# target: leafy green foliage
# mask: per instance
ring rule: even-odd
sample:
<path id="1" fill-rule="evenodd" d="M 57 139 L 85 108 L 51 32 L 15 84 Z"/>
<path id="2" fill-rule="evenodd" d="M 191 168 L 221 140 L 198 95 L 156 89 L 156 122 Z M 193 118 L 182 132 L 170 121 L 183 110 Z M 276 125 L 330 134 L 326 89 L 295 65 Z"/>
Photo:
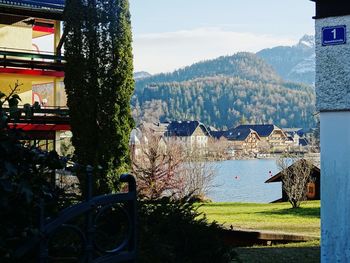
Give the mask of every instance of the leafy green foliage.
<path id="1" fill-rule="evenodd" d="M 79 164 L 83 165 L 102 166 L 101 174 L 96 174 L 96 193 L 109 193 L 115 190 L 119 174 L 128 170 L 130 164 L 128 143 L 129 135 L 134 123 L 131 115 L 130 102 L 134 87 L 133 76 L 132 51 L 131 44 L 132 40 L 130 20 L 129 5 L 127 0 L 119 0 L 107 1 L 97 0 L 71 1 L 66 2 L 65 17 L 65 26 L 68 31 L 67 38 L 65 42 L 65 56 L 67 63 L 65 71 L 65 85 L 68 98 L 68 106 L 70 110 L 71 124 L 76 157 Z M 81 175 L 80 180 L 83 184 L 83 179 Z"/>
<path id="2" fill-rule="evenodd" d="M 165 197 L 156 201 L 141 201 L 139 207 L 139 229 L 140 233 L 139 246 L 139 263 L 159 263 L 163 262 L 172 263 L 178 262 L 189 263 L 210 263 L 214 262 L 218 263 L 231 262 L 231 257 L 229 248 L 224 245 L 222 240 L 219 236 L 220 225 L 213 223 L 208 223 L 205 217 L 201 216 L 195 207 L 185 199 L 181 200 L 175 200 Z"/>
<path id="3" fill-rule="evenodd" d="M 4 96 L 0 94 L 1 99 L 0 106 L 0 212 L 0 256 L 3 262 L 18 262 L 14 259 L 16 249 L 21 246 L 34 235 L 38 234 L 38 212 L 40 200 L 44 200 L 48 203 L 47 211 L 53 213 L 57 211 L 61 190 L 55 187 L 54 181 L 50 180 L 54 175 L 54 170 L 65 167 L 65 161 L 60 159 L 56 152 L 46 152 L 34 147 L 26 147 L 22 142 L 17 139 L 20 137 L 20 131 L 9 129 L 7 124 L 11 116 L 5 113 L 2 108 L 5 101 L 9 102 L 10 112 L 16 109 L 20 98 L 16 95 Z"/>

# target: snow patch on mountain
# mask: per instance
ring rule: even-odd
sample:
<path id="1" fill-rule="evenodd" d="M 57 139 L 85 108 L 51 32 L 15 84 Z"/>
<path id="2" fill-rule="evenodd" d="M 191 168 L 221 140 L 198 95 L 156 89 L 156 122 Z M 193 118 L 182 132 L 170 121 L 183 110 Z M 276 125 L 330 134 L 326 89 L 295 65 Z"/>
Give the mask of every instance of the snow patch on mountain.
<path id="1" fill-rule="evenodd" d="M 302 61 L 292 68 L 291 73 L 300 73 L 315 72 L 315 54 L 314 54 L 307 58 L 306 58 Z"/>
<path id="2" fill-rule="evenodd" d="M 134 78 L 135 80 L 147 78 L 152 76 L 150 73 L 143 71 L 139 72 L 135 72 L 134 74 Z"/>
<path id="3" fill-rule="evenodd" d="M 271 65 L 278 74 L 284 79 L 288 81 L 299 82 L 313 85 L 315 82 L 315 41 L 314 36 L 308 35 L 304 35 L 295 45 L 291 46 L 280 46 L 268 49 L 265 49 L 258 52 L 257 55 L 264 59 L 267 63 Z"/>
<path id="4" fill-rule="evenodd" d="M 313 48 L 314 50 L 315 46 L 315 41 L 314 36 L 308 35 L 304 35 L 299 41 L 299 42 L 296 46 L 300 48 Z"/>

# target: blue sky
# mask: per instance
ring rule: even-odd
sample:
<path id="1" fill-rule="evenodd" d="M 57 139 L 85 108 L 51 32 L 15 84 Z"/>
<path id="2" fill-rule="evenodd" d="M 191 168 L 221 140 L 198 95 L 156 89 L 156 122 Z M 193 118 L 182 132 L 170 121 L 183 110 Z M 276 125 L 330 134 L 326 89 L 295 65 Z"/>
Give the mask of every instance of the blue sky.
<path id="1" fill-rule="evenodd" d="M 314 3 L 307 0 L 183 0 L 130 0 L 134 41 L 134 61 L 135 71 L 145 70 L 151 73 L 166 72 L 203 60 L 217 57 L 221 55 L 229 55 L 241 51 L 257 52 L 261 49 L 278 45 L 293 45 L 305 34 L 314 34 L 314 22 L 311 18 L 314 14 Z"/>

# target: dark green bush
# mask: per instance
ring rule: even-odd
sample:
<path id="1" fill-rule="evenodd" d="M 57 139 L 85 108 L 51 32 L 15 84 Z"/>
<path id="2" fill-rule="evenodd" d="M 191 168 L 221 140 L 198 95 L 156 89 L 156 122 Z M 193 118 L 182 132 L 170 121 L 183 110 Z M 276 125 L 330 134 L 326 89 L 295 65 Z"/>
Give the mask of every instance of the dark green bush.
<path id="1" fill-rule="evenodd" d="M 34 147 L 27 147 L 17 138 L 20 138 L 20 131 L 13 129 L 9 129 L 7 124 L 11 115 L 6 114 L 2 108 L 4 101 L 8 102 L 10 107 L 10 111 L 15 114 L 19 98 L 16 94 L 10 97 L 6 97 L 0 92 L 0 181 L 0 254 L 1 262 L 23 262 L 23 260 L 15 259 L 17 249 L 25 244 L 33 236 L 38 234 L 39 218 L 39 203 L 43 200 L 47 204 L 46 209 L 51 214 L 57 212 L 60 208 L 59 203 L 59 199 L 61 192 L 52 181 L 54 170 L 64 167 L 65 162 L 59 158 L 56 152 L 46 152 Z"/>
<path id="2" fill-rule="evenodd" d="M 139 201 L 139 263 L 174 263 L 223 263 L 231 261 L 230 249 L 224 245 L 222 240 L 219 235 L 220 226 L 216 223 L 208 223 L 207 219 L 198 212 L 194 205 L 186 200 L 176 200 L 166 197 L 155 201 Z"/>

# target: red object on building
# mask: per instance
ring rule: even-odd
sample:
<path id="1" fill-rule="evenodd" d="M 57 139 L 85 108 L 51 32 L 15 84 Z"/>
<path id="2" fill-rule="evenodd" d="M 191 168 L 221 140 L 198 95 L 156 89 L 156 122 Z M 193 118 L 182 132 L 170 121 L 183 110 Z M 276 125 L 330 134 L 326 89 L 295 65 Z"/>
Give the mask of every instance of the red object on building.
<path id="1" fill-rule="evenodd" d="M 53 34 L 55 31 L 53 27 L 47 27 L 35 25 L 33 27 L 34 32 L 35 31 L 47 33 Z"/>
<path id="2" fill-rule="evenodd" d="M 64 124 L 9 124 L 9 126 L 12 130 L 12 128 L 20 129 L 24 131 L 69 131 L 70 129 L 70 125 Z"/>
<path id="3" fill-rule="evenodd" d="M 34 70 L 24 69 L 6 68 L 0 68 L 0 73 L 15 74 L 29 75 L 38 76 L 45 76 L 60 77 L 64 77 L 64 72 L 62 71 L 58 71 L 40 70 Z"/>

